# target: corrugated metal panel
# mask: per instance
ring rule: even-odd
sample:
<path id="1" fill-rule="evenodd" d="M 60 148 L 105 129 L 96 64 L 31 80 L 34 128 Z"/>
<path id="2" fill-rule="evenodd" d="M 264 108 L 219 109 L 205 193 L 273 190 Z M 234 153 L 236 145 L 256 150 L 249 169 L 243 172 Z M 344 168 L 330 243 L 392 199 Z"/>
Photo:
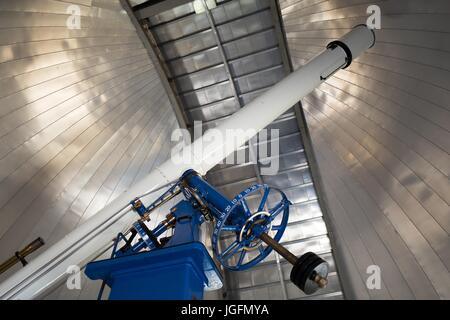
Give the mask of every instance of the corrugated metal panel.
<path id="1" fill-rule="evenodd" d="M 414 0 L 359 1 L 343 0 L 315 1 L 280 0 L 292 61 L 296 67 L 301 66 L 331 40 L 340 36 L 357 24 L 367 22 L 366 8 L 372 4 L 380 5 L 382 12 L 382 29 L 377 32 L 377 43 L 375 47 L 355 61 L 347 70 L 341 71 L 303 100 L 303 104 L 328 202 L 333 231 L 338 243 L 337 254 L 342 264 L 339 270 L 349 298 L 450 298 L 450 185 L 449 181 L 450 157 L 450 114 L 449 110 L 450 92 L 450 59 L 449 34 L 450 2 L 445 0 L 418 1 Z M 368 290 L 365 284 L 368 275 L 365 271 L 369 265 L 379 265 L 383 281 L 381 290 Z"/>
<path id="2" fill-rule="evenodd" d="M 0 261 L 5 259 L 31 240 L 39 236 L 44 238 L 46 244 L 43 250 L 82 223 L 153 167 L 167 158 L 170 150 L 170 134 L 177 126 L 175 117 L 160 80 L 133 26 L 117 0 L 82 0 L 78 1 L 30 0 L 0 1 Z M 81 30 L 69 30 L 66 26 L 68 6 L 78 4 L 81 14 Z"/>
<path id="3" fill-rule="evenodd" d="M 212 128 L 247 103 L 272 86 L 286 75 L 287 69 L 283 62 L 271 8 L 274 2 L 267 0 L 235 0 L 220 4 L 211 11 L 230 69 L 240 102 L 236 101 L 217 42 L 205 13 L 196 15 L 191 6 L 187 5 L 150 17 L 147 21 L 167 66 L 172 81 L 188 115 L 191 129 L 195 120 L 205 121 L 205 129 Z M 280 130 L 280 172 L 274 176 L 263 176 L 262 181 L 284 190 L 293 203 L 289 225 L 282 242 L 298 255 L 311 250 L 323 255 L 334 266 L 329 239 L 317 199 L 295 114 L 291 109 L 268 127 Z M 289 282 L 290 266 L 282 260 L 281 266 L 286 294 L 281 284 L 275 257 L 272 253 L 265 263 L 248 272 L 226 273 L 228 297 L 238 299 L 254 298 L 267 299 L 300 299 L 306 297 Z M 251 184 L 258 183 L 254 164 L 248 162 L 238 165 L 219 165 L 208 174 L 208 180 L 231 198 Z M 337 273 L 332 266 L 330 286 L 324 291 L 319 292 L 316 298 L 342 298 Z"/>

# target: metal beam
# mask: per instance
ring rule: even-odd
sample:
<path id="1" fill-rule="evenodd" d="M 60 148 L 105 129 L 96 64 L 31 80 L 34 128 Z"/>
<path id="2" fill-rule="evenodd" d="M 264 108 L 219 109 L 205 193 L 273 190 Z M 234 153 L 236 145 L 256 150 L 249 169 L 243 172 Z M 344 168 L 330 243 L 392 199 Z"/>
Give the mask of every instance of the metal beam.
<path id="1" fill-rule="evenodd" d="M 219 51 L 225 70 L 227 76 L 235 99 L 237 104 L 242 107 L 239 96 L 234 81 L 223 46 L 217 29 L 215 23 L 214 18 L 205 0 L 202 0 L 205 10 L 206 15 L 212 31 L 218 47 Z"/>
<path id="2" fill-rule="evenodd" d="M 187 117 L 171 85 L 168 80 L 166 72 L 156 50 L 150 31 L 145 29 L 144 25 L 141 24 L 134 14 L 132 7 L 129 0 L 120 0 L 121 5 L 127 13 L 132 23 L 135 27 L 139 37 L 147 51 L 150 58 L 158 74 L 162 84 L 168 96 L 169 100 L 174 112 L 178 123 L 180 128 L 187 129 Z"/>
<path id="3" fill-rule="evenodd" d="M 141 4 L 133 8 L 134 13 L 137 19 L 141 20 L 169 10 L 176 7 L 180 6 L 193 1 L 194 0 L 166 0 L 164 1 L 157 1 L 159 2 L 152 1 L 148 1 Z"/>

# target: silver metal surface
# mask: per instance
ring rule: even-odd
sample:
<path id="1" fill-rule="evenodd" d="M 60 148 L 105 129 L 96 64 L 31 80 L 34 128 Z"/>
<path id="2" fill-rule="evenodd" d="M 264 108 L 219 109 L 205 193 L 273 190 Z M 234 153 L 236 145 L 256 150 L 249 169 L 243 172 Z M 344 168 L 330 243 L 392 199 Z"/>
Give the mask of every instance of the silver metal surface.
<path id="1" fill-rule="evenodd" d="M 204 129 L 213 128 L 224 119 L 238 110 L 240 106 L 249 102 L 285 76 L 289 70 L 283 61 L 270 0 L 235 0 L 220 4 L 210 11 L 218 33 L 234 84 L 233 89 L 217 40 L 210 26 L 206 13 L 196 15 L 192 7 L 184 5 L 148 18 L 150 28 L 156 40 L 178 94 L 186 110 L 189 119 L 188 126 L 192 128 L 194 120 L 206 121 Z M 305 155 L 302 140 L 295 113 L 292 109 L 274 122 L 268 128 L 280 129 L 280 173 L 274 176 L 258 176 L 260 172 L 255 172 L 255 165 L 248 160 L 243 164 L 231 166 L 219 165 L 208 174 L 208 180 L 231 198 L 251 184 L 264 182 L 283 189 L 294 204 L 291 209 L 290 224 L 282 241 L 293 253 L 299 256 L 308 251 L 316 251 L 334 265 L 330 252 L 331 248 Z M 265 263 L 252 271 L 226 274 L 228 297 L 238 299 L 252 298 L 271 299 L 300 299 L 306 296 L 297 288 L 289 283 L 290 268 L 282 258 L 278 267 L 276 254 L 271 254 Z M 317 293 L 316 298 L 342 298 L 338 279 L 333 268 L 329 288 Z M 236 102 L 235 89 L 240 101 Z"/>
<path id="2" fill-rule="evenodd" d="M 447 0 L 395 0 L 377 1 L 327 0 L 323 1 L 279 0 L 293 67 L 299 67 L 323 48 L 330 40 L 338 38 L 356 24 L 366 22 L 368 5 L 377 4 L 382 8 L 382 30 L 377 31 L 377 45 L 348 68 L 331 78 L 303 102 L 323 187 L 336 246 L 332 250 L 338 257 L 339 276 L 347 298 L 420 298 L 450 298 L 450 188 L 449 184 L 450 114 L 450 45 L 448 41 L 450 5 Z M 0 257 L 5 258 L 35 237 L 41 236 L 50 244 L 59 239 L 154 166 L 169 155 L 168 137 L 177 123 L 157 74 L 135 29 L 116 0 L 73 0 L 80 6 L 82 29 L 69 31 L 66 27 L 68 1 L 0 1 Z M 238 109 L 215 39 L 204 15 L 195 16 L 191 4 L 150 16 L 149 21 L 190 122 L 204 119 L 211 128 Z M 331 266 L 328 287 L 317 296 L 307 297 L 289 282 L 290 265 L 282 259 L 280 264 L 288 299 L 336 299 L 342 296 L 325 224 L 318 203 L 295 112 L 291 110 L 271 125 L 280 129 L 280 173 L 276 176 L 263 176 L 264 182 L 283 189 L 294 204 L 283 244 L 297 256 L 309 250 L 318 252 Z M 268 0 L 241 1 L 234 0 L 221 4 L 212 11 L 241 101 L 244 105 L 284 76 L 286 69 Z M 244 299 L 284 299 L 274 255 L 253 270 L 227 275 L 229 297 Z M 258 180 L 251 163 L 233 166 L 219 165 L 207 178 L 230 197 Z M 82 279 L 82 292 L 58 288 L 48 298 L 96 298 L 99 284 Z M 370 264 L 381 267 L 382 285 L 380 290 L 369 290 L 366 286 Z"/>
<path id="3" fill-rule="evenodd" d="M 67 1 L 0 1 L 0 262 L 27 243 L 40 235 L 49 247 L 113 199 L 142 175 L 167 158 L 170 150 L 170 135 L 177 126 L 175 116 L 157 73 L 134 27 L 117 0 Z M 69 30 L 66 25 L 68 6 L 78 4 L 81 14 L 81 29 Z M 13 269 L 0 277 L 0 281 L 9 275 L 17 269 Z"/>
<path id="4" fill-rule="evenodd" d="M 292 61 L 295 67 L 301 66 L 331 40 L 342 35 L 356 24 L 365 23 L 368 16 L 365 9 L 372 4 L 379 5 L 382 13 L 381 30 L 376 30 L 377 44 L 348 68 L 332 77 L 312 94 L 302 101 L 328 205 L 332 232 L 337 241 L 335 250 L 343 288 L 348 298 L 371 299 L 450 298 L 450 185 L 449 181 L 450 157 L 450 81 L 450 48 L 448 40 L 449 31 L 450 3 L 443 0 L 419 1 L 412 0 L 362 1 L 340 0 L 316 1 L 280 0 L 285 28 Z M 380 266 L 382 282 L 380 290 L 369 290 L 365 284 L 370 274 L 366 270 L 372 265 Z"/>

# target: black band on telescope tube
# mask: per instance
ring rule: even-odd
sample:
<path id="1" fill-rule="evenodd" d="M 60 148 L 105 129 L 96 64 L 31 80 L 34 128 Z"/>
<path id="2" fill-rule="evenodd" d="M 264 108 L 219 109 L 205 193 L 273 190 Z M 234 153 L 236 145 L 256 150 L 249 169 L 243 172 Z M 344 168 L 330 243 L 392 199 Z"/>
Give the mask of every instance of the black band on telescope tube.
<path id="1" fill-rule="evenodd" d="M 341 69 L 346 69 L 352 62 L 353 56 L 352 58 L 352 53 L 348 46 L 345 43 L 338 40 L 330 42 L 327 46 L 327 49 L 333 49 L 337 47 L 341 47 L 345 52 L 347 56 L 346 59 L 346 65 Z"/>

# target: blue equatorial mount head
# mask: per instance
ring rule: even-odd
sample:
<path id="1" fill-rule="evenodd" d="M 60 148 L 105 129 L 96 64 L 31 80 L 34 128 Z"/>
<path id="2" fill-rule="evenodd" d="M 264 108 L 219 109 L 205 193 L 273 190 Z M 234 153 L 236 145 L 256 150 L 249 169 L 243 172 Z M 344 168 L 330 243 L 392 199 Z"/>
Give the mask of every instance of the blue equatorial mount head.
<path id="1" fill-rule="evenodd" d="M 260 237 L 262 233 L 268 234 L 274 232 L 274 240 L 279 242 L 286 228 L 288 221 L 290 203 L 285 194 L 279 190 L 265 185 L 256 184 L 244 190 L 231 200 L 228 199 L 195 172 L 191 170 L 182 175 L 184 180 L 190 190 L 197 195 L 208 208 L 214 218 L 215 223 L 212 235 L 212 245 L 215 256 L 224 267 L 233 271 L 241 271 L 246 270 L 256 265 L 267 257 L 272 251 L 272 246 L 265 246 Z"/>

